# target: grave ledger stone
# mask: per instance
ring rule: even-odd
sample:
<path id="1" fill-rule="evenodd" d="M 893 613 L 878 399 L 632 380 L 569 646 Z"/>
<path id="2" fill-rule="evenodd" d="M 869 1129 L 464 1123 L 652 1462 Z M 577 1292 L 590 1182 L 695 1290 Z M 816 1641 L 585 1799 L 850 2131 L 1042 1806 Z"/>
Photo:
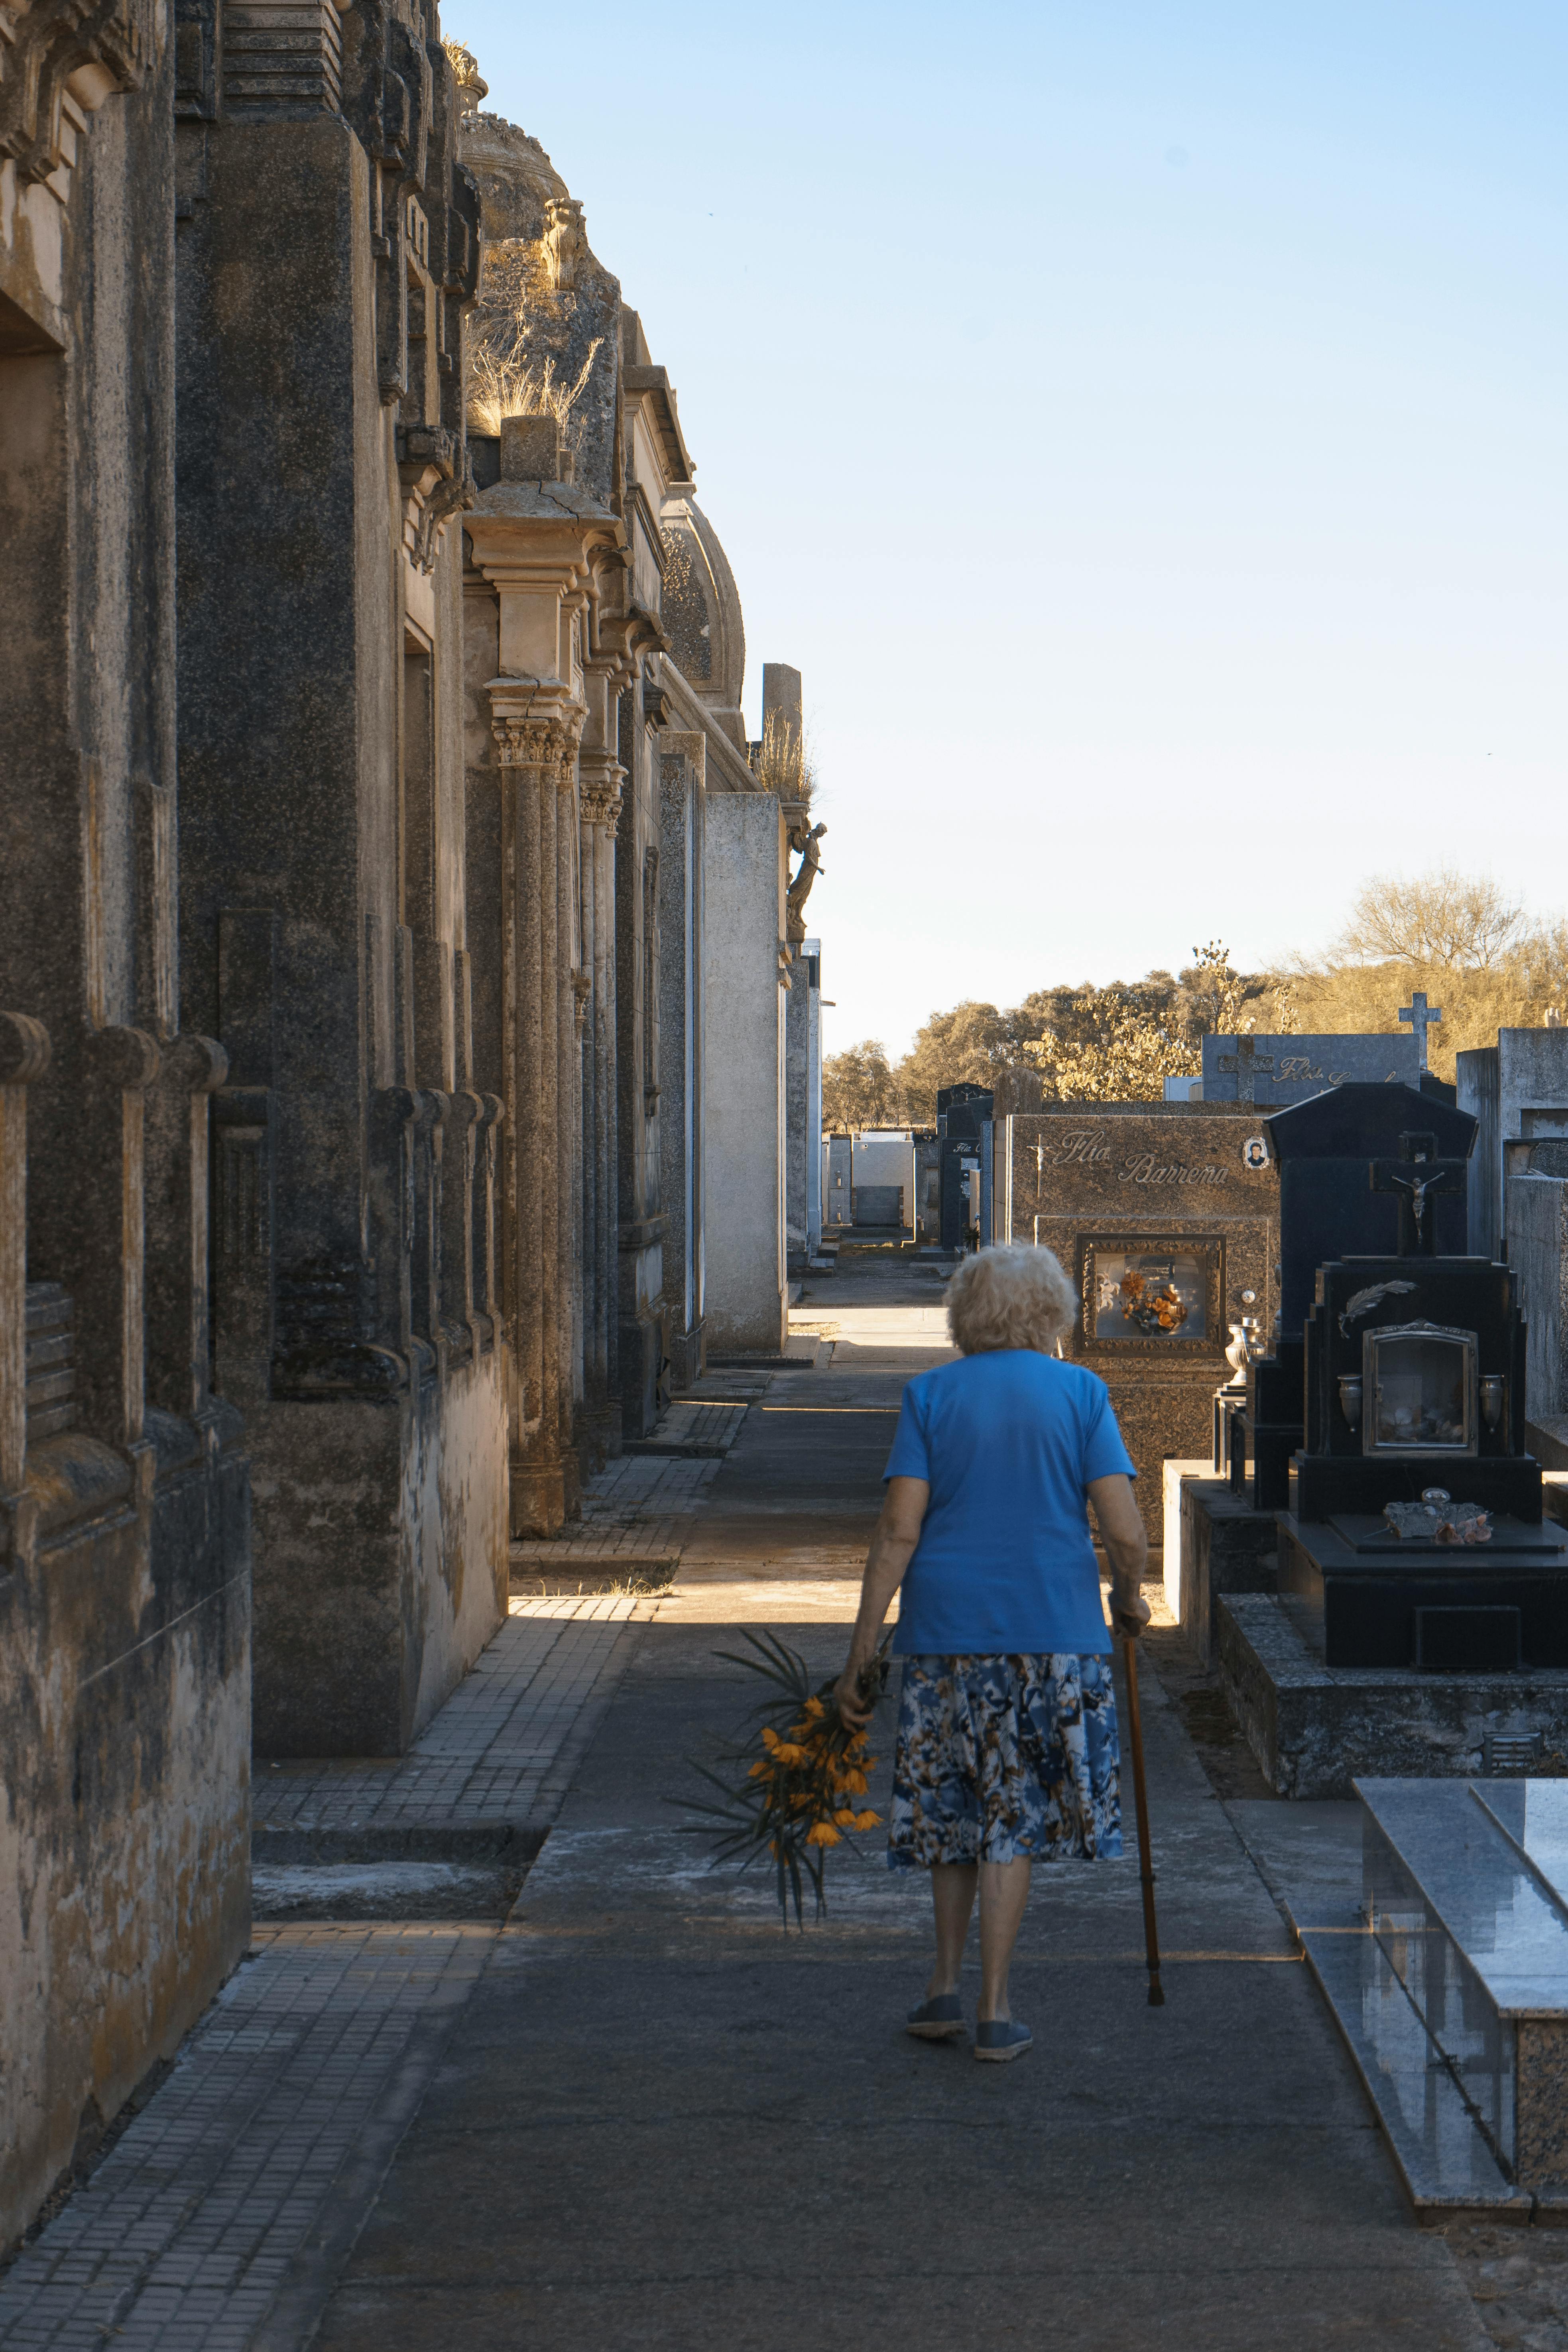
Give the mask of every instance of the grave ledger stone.
<path id="1" fill-rule="evenodd" d="M 1162 1464 L 1168 1458 L 1205 1456 L 1210 1447 L 1214 1391 L 1226 1373 L 1230 1325 L 1256 1316 L 1268 1329 L 1273 1317 L 1278 1252 L 1278 1180 L 1261 1133 L 1237 1110 L 1180 1105 L 1059 1105 L 996 1123 L 997 1181 L 1006 1170 L 1011 1239 L 1048 1246 L 1067 1269 L 1079 1292 L 1079 1312 L 1063 1350 L 1104 1378 L 1140 1475 L 1139 1495 L 1152 1548 L 1162 1548 Z"/>

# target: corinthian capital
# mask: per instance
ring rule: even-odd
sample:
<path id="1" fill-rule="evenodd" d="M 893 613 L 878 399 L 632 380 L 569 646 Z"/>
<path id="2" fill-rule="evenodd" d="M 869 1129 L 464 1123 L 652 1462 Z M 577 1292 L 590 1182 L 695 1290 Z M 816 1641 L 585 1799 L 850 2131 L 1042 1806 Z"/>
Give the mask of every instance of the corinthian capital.
<path id="1" fill-rule="evenodd" d="M 500 766 L 555 766 L 570 755 L 575 740 L 571 730 L 556 717 L 497 716 L 491 721 Z"/>
<path id="2" fill-rule="evenodd" d="M 589 785 L 584 780 L 580 803 L 583 823 L 613 832 L 617 824 L 623 797 L 619 783 Z"/>
<path id="3" fill-rule="evenodd" d="M 622 805 L 622 785 L 626 772 L 606 749 L 589 746 L 580 753 L 581 813 L 583 823 L 614 831 Z"/>

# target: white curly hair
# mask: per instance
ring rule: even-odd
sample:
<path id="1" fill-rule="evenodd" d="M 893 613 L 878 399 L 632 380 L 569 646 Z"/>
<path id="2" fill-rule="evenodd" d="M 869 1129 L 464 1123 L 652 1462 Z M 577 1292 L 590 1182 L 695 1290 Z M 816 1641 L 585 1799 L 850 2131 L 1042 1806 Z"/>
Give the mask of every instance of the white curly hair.
<path id="1" fill-rule="evenodd" d="M 1075 1288 L 1058 1259 L 1047 1248 L 1025 1244 L 1007 1244 L 989 1247 L 966 1259 L 951 1278 L 946 1294 L 947 1318 L 952 1339 L 963 1355 L 1006 1349 L 1030 1349 L 1048 1354 L 1075 1320 L 1078 1304 Z"/>

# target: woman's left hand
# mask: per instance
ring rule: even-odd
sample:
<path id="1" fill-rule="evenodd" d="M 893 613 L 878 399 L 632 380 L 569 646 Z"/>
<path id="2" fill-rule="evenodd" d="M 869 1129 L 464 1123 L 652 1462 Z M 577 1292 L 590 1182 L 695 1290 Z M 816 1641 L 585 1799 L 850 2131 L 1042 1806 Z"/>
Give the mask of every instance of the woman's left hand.
<path id="1" fill-rule="evenodd" d="M 834 1687 L 834 1700 L 841 1721 L 853 1731 L 861 1731 L 870 1720 L 874 1703 L 862 1695 L 859 1681 L 860 1668 L 852 1659 L 846 1666 Z"/>

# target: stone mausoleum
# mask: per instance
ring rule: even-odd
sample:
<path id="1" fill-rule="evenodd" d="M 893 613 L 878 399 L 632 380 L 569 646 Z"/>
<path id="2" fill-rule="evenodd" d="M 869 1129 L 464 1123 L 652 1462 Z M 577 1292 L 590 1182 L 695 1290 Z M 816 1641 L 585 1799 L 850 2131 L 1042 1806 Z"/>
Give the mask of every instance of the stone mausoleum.
<path id="1" fill-rule="evenodd" d="M 746 739 L 742 604 L 723 549 L 701 508 L 670 381 L 538 142 L 489 114 L 474 59 L 445 47 L 430 0 L 301 11 L 222 0 L 39 0 L 11 18 L 0 58 L 0 2246 L 13 2239 L 235 1966 L 248 1935 L 249 1760 L 404 1751 L 502 1620 L 510 1536 L 553 1533 L 578 1509 L 582 1481 L 701 1373 L 707 1344 L 776 1351 L 786 1311 L 786 1029 L 794 993 L 811 1010 L 788 865 L 802 813 Z"/>

